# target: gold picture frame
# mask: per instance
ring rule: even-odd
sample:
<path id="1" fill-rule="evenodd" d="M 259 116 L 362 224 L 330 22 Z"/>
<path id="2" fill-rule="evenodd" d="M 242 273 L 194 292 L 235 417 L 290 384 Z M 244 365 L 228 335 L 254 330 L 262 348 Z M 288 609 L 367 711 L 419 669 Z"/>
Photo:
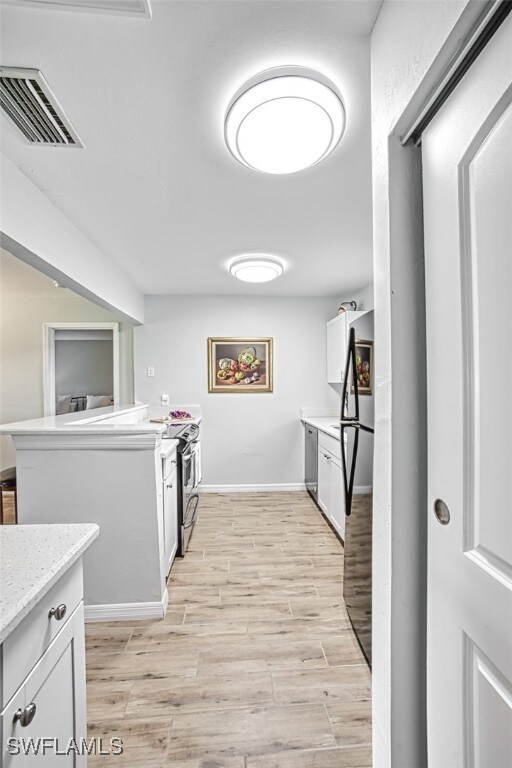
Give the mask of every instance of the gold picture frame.
<path id="1" fill-rule="evenodd" d="M 208 393 L 273 393 L 273 337 L 250 337 L 246 338 L 232 337 L 208 337 Z"/>
<path id="2" fill-rule="evenodd" d="M 356 340 L 355 341 L 356 369 L 356 373 L 358 381 L 358 394 L 370 396 L 373 394 L 372 388 L 373 380 L 373 341 L 367 340 Z M 354 387 L 351 385 L 351 394 L 354 394 Z"/>

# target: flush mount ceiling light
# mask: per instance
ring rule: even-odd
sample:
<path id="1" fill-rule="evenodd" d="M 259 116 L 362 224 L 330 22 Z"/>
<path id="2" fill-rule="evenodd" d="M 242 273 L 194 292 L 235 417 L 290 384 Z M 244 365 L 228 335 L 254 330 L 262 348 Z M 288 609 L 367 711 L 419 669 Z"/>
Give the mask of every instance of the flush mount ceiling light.
<path id="1" fill-rule="evenodd" d="M 231 275 L 242 281 L 256 283 L 268 282 L 280 276 L 283 272 L 283 266 L 278 258 L 257 254 L 254 254 L 238 258 L 232 262 L 229 268 Z"/>
<path id="2" fill-rule="evenodd" d="M 232 99 L 225 118 L 225 141 L 233 156 L 241 163 L 253 169 L 270 174 L 289 174 L 305 169 L 319 162 L 332 152 L 339 143 L 345 129 L 345 110 L 334 85 L 320 74 L 300 67 L 282 67 L 265 71 L 252 79 Z"/>

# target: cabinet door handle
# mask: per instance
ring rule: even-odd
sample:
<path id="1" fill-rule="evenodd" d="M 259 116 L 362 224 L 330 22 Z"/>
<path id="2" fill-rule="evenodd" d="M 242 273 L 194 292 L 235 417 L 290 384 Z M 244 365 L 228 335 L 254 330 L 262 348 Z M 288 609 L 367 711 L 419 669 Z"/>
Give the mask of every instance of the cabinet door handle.
<path id="1" fill-rule="evenodd" d="M 173 484 L 171 482 L 169 485 L 168 483 L 166 487 L 169 489 L 172 489 L 173 488 Z"/>
<path id="2" fill-rule="evenodd" d="M 67 606 L 65 604 L 61 604 L 56 607 L 51 608 L 48 614 L 49 618 L 54 618 L 58 621 L 62 620 L 66 614 L 67 610 Z"/>
<path id="3" fill-rule="evenodd" d="M 176 465 L 177 464 L 177 460 L 176 459 L 172 459 L 174 460 L 171 460 L 171 466 L 172 464 Z"/>
<path id="4" fill-rule="evenodd" d="M 331 456 L 327 455 L 328 454 L 324 454 L 324 456 L 327 460 L 331 460 Z"/>
<path id="5" fill-rule="evenodd" d="M 27 727 L 33 720 L 35 716 L 36 712 L 36 704 L 33 702 L 23 708 L 19 708 L 14 715 L 13 721 L 15 724 L 18 720 L 22 727 Z"/>

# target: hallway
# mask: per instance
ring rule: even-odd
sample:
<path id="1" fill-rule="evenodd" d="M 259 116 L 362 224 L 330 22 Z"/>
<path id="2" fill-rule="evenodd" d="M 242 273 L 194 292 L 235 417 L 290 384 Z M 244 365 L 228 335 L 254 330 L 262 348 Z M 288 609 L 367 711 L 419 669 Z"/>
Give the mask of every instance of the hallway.
<path id="1" fill-rule="evenodd" d="M 353 633 L 342 601 L 342 546 L 306 492 L 281 493 L 203 494 L 195 532 L 185 559 L 174 562 L 169 583 L 170 605 L 165 620 L 131 623 L 90 624 L 86 625 L 89 737 L 122 738 L 124 746 L 123 757 L 89 757 L 89 764 L 155 768 L 351 768 L 371 767 L 371 676 Z"/>

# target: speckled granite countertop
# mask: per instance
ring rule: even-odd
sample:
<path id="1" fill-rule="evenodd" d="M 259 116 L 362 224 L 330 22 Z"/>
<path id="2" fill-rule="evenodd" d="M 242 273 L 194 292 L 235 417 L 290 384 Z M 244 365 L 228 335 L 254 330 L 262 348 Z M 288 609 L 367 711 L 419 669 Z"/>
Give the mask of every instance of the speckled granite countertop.
<path id="1" fill-rule="evenodd" d="M 66 571 L 73 565 L 99 534 L 99 526 L 92 523 L 82 524 L 6 525 L 0 526 L 0 644 L 4 640 Z"/>

